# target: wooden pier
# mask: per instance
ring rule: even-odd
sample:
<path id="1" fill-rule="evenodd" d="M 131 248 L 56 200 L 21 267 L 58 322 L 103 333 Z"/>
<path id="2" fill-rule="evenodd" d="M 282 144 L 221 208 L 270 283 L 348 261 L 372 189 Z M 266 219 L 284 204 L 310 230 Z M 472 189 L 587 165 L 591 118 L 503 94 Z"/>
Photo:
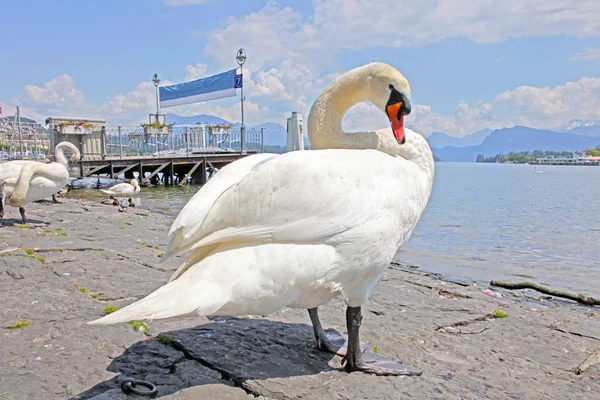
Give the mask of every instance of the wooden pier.
<path id="1" fill-rule="evenodd" d="M 201 184 L 205 183 L 207 179 L 207 173 L 211 174 L 226 165 L 241 158 L 258 153 L 255 151 L 250 151 L 245 154 L 238 152 L 208 153 L 193 153 L 186 155 L 119 157 L 107 157 L 101 160 L 83 160 L 71 166 L 70 173 L 72 177 L 85 178 L 96 177 L 128 180 L 136 178 L 141 185 L 157 184 L 174 185 L 183 185 L 189 182 Z"/>

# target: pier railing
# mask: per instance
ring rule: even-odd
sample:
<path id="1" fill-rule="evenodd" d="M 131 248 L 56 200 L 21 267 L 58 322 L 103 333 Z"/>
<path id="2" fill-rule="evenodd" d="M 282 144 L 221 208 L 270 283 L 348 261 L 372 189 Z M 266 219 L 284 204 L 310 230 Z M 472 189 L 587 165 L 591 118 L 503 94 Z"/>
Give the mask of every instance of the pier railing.
<path id="1" fill-rule="evenodd" d="M 23 147 L 23 158 L 27 159 L 40 158 L 43 151 L 46 158 L 54 153 L 54 146 L 61 140 L 68 140 L 79 148 L 84 160 L 97 160 L 107 158 L 151 156 L 159 157 L 180 156 L 189 156 L 200 153 L 240 153 L 242 149 L 241 128 L 215 129 L 206 125 L 176 126 L 157 131 L 139 126 L 100 126 L 88 134 L 62 134 L 56 124 L 43 124 L 24 122 L 20 124 L 12 119 L 0 118 L 0 161 L 21 158 L 21 143 Z M 250 152 L 264 152 L 264 129 L 246 128 L 244 150 Z"/>
<path id="2" fill-rule="evenodd" d="M 187 156 L 197 153 L 218 153 L 241 152 L 241 128 L 233 128 L 222 131 L 212 131 L 203 126 L 179 126 L 166 129 L 162 133 L 138 127 L 117 126 L 119 127 L 105 127 L 105 146 L 107 157 L 155 156 L 159 157 L 174 156 Z M 251 152 L 263 152 L 264 129 L 245 128 L 245 150 Z"/>

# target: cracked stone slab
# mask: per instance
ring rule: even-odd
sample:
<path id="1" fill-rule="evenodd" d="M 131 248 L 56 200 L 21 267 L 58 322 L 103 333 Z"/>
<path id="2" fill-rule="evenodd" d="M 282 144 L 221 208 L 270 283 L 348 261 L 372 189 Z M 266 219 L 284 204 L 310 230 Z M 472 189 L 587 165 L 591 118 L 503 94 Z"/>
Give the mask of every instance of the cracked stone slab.
<path id="1" fill-rule="evenodd" d="M 162 343 L 155 339 L 139 342 L 128 348 L 125 352 L 114 359 L 106 369 L 117 374 L 114 378 L 100 383 L 87 391 L 76 396 L 72 400 L 107 399 L 116 399 L 125 398 L 120 388 L 121 381 L 128 378 L 150 382 L 158 388 L 158 397 L 174 393 L 184 388 L 196 386 L 212 385 L 222 387 L 230 387 L 234 383 L 223 378 L 221 373 L 205 366 L 199 362 L 187 358 L 185 353 Z M 245 395 L 244 390 L 236 389 Z"/>

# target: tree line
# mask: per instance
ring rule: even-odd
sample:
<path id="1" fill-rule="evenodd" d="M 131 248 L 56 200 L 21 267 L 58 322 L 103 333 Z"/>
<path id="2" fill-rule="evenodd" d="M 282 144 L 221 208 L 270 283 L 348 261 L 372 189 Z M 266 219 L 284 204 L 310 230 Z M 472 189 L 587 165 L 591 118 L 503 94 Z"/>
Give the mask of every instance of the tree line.
<path id="1" fill-rule="evenodd" d="M 488 157 L 484 157 L 481 153 L 477 157 L 476 162 L 483 163 L 497 163 L 495 162 L 504 163 L 508 162 L 519 163 L 524 163 L 534 161 L 538 158 L 542 158 L 548 156 L 556 156 L 569 157 L 573 155 L 573 151 L 548 151 L 537 150 L 533 151 L 514 152 L 504 153 L 500 153 L 494 156 Z M 589 148 L 584 151 L 585 155 L 592 156 L 600 156 L 600 145 L 596 148 Z"/>

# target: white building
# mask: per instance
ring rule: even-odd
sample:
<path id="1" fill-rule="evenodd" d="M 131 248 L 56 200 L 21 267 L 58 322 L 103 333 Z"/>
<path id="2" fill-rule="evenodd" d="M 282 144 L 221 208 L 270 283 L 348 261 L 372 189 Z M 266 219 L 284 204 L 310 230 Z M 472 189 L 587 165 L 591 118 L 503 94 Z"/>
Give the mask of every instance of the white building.
<path id="1" fill-rule="evenodd" d="M 292 116 L 287 119 L 287 131 L 286 148 L 286 152 L 294 151 L 299 150 L 304 150 L 304 138 L 302 122 L 302 114 L 297 112 L 292 112 Z"/>

